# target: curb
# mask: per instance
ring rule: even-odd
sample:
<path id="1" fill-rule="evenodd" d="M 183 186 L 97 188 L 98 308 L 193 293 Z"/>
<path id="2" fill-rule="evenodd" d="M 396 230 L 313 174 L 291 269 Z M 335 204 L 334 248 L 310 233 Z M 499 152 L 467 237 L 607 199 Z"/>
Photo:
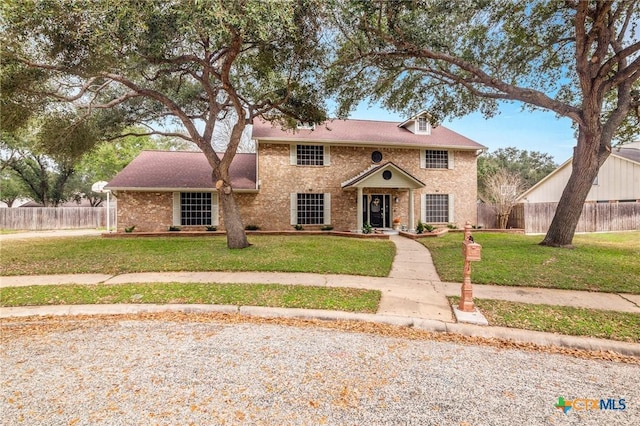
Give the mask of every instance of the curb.
<path id="1" fill-rule="evenodd" d="M 609 351 L 629 356 L 640 357 L 640 344 L 621 342 L 597 338 L 565 335 L 500 327 L 471 325 L 419 318 L 323 310 L 311 310 L 295 308 L 278 308 L 254 306 L 187 304 L 106 304 L 104 305 L 60 305 L 0 308 L 0 318 L 14 318 L 39 316 L 129 314 L 171 312 L 198 313 L 230 313 L 267 318 L 282 318 L 311 319 L 329 321 L 353 321 L 377 323 L 403 327 L 412 327 L 423 331 L 452 333 L 467 336 L 510 340 L 517 343 L 531 343 L 543 346 L 554 346 L 592 351 Z"/>

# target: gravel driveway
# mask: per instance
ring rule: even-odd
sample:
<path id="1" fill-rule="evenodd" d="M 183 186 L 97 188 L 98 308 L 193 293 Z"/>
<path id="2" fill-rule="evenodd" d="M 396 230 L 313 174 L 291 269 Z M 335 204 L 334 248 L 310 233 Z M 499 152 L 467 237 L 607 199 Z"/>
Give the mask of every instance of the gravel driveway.
<path id="1" fill-rule="evenodd" d="M 162 321 L 133 318 L 104 321 L 72 321 L 55 319 L 27 326 L 6 323 L 2 335 L 0 391 L 1 425 L 60 425 L 174 425 L 178 424 L 317 425 L 386 425 L 405 424 L 428 425 L 565 425 L 640 425 L 640 365 L 577 358 L 554 354 L 315 328 L 230 321 Z M 559 398 L 626 399 L 626 411 L 571 411 L 566 414 L 554 407 Z"/>

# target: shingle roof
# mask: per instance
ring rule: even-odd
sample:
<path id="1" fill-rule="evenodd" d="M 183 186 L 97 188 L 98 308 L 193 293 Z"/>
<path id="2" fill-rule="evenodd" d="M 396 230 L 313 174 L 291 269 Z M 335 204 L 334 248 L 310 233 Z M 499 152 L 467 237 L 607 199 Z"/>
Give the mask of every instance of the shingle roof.
<path id="1" fill-rule="evenodd" d="M 142 190 L 162 189 L 167 190 L 192 189 L 211 190 L 214 186 L 212 179 L 212 169 L 203 152 L 165 151 L 144 151 L 111 180 L 107 186 L 108 189 L 117 190 L 133 189 Z M 234 158 L 230 168 L 231 181 L 232 187 L 236 190 L 256 190 L 256 154 L 238 153 Z"/>
<path id="2" fill-rule="evenodd" d="M 640 149 L 630 148 L 617 148 L 612 150 L 612 154 L 614 154 L 629 160 L 640 163 Z"/>
<path id="3" fill-rule="evenodd" d="M 432 129 L 430 135 L 415 134 L 394 122 L 362 120 L 337 120 L 329 121 L 323 125 L 318 125 L 312 130 L 283 131 L 280 127 L 275 127 L 270 123 L 257 120 L 253 123 L 252 138 L 257 140 L 308 142 L 353 145 L 429 148 L 429 147 L 444 148 L 454 148 L 466 150 L 486 149 L 486 147 L 441 125 Z"/>

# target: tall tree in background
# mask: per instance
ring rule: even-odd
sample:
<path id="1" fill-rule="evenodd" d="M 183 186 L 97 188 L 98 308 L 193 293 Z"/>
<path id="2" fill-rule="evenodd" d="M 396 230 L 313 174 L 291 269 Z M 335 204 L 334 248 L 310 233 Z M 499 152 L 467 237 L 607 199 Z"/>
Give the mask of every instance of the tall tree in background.
<path id="1" fill-rule="evenodd" d="M 605 1 L 601 0 L 545 0 L 528 2 L 473 0 L 456 2 L 418 1 L 395 2 L 394 1 L 335 1 L 334 22 L 337 27 L 336 36 L 340 48 L 329 84 L 337 94 L 341 115 L 346 115 L 360 100 L 369 98 L 395 110 L 417 111 L 427 108 L 436 121 L 447 116 L 461 116 L 480 109 L 487 117 L 496 114 L 498 101 L 518 101 L 530 107 L 554 111 L 558 116 L 571 118 L 577 128 L 577 144 L 574 150 L 572 174 L 562 195 L 553 220 L 541 245 L 566 246 L 571 245 L 583 204 L 600 167 L 610 154 L 612 143 L 619 129 L 640 106 L 640 40 L 636 29 L 640 19 L 640 0 Z"/>
<path id="2" fill-rule="evenodd" d="M 297 120 L 319 124 L 326 119 L 323 100 L 317 90 L 317 73 L 326 57 L 321 48 L 319 19 L 322 3 L 318 0 L 294 0 L 285 2 L 200 0 L 174 2 L 123 0 L 100 0 L 89 2 L 10 0 L 3 5 L 2 57 L 2 107 L 7 109 L 7 126 L 18 126 L 24 115 L 37 111 L 56 117 L 62 114 L 68 117 L 66 131 L 82 126 L 93 131 L 94 140 L 114 140 L 123 136 L 122 129 L 139 124 L 147 129 L 143 134 L 157 134 L 182 138 L 193 143 L 203 152 L 212 168 L 212 185 L 217 187 L 229 248 L 243 248 L 248 246 L 243 224 L 233 194 L 229 170 L 246 125 L 257 118 L 292 127 Z M 216 124 L 231 112 L 238 117 L 230 134 L 226 152 L 219 157 L 212 144 Z M 172 126 L 178 126 L 179 131 L 167 131 Z M 58 145 L 61 150 L 70 143 Z"/>
<path id="3" fill-rule="evenodd" d="M 481 154 L 478 158 L 478 189 L 481 194 L 486 183 L 485 178 L 499 170 L 505 170 L 519 177 L 521 181 L 521 191 L 527 190 L 558 167 L 552 156 L 546 153 L 535 151 L 522 150 L 515 147 L 508 147 L 506 148 L 500 148 L 494 151 Z"/>
<path id="4" fill-rule="evenodd" d="M 0 167 L 4 173 L 9 173 L 14 179 L 19 181 L 24 191 L 21 195 L 25 198 L 29 198 L 46 207 L 57 206 L 70 198 L 70 194 L 66 191 L 67 184 L 74 174 L 77 157 L 66 152 L 61 152 L 56 155 L 50 155 L 42 145 L 37 132 L 34 127 L 27 126 L 14 132 L 0 132 Z"/>

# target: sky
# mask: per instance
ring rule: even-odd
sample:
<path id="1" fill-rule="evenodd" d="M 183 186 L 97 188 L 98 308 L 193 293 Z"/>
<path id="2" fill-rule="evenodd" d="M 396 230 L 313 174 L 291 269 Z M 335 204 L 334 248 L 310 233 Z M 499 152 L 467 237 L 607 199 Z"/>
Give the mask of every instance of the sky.
<path id="1" fill-rule="evenodd" d="M 503 103 L 500 108 L 500 114 L 486 120 L 480 113 L 474 113 L 458 119 L 444 121 L 442 125 L 487 147 L 490 153 L 499 148 L 514 147 L 522 150 L 535 151 L 550 154 L 558 165 L 570 158 L 573 154 L 573 148 L 577 142 L 571 120 L 567 118 L 557 118 L 554 113 L 545 111 L 523 111 L 520 104 Z M 362 119 L 401 122 L 409 118 L 397 113 L 374 105 L 370 107 L 366 104 L 361 104 L 349 117 L 355 119 Z"/>

